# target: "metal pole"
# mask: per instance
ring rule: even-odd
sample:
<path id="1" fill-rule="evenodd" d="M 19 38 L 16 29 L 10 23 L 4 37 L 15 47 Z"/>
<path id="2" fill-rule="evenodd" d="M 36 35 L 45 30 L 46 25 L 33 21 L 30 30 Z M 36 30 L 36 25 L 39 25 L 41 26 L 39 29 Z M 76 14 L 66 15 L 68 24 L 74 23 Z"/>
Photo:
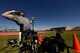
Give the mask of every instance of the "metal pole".
<path id="1" fill-rule="evenodd" d="M 32 17 L 32 30 L 34 30 L 34 21 L 35 17 L 33 15 Z"/>

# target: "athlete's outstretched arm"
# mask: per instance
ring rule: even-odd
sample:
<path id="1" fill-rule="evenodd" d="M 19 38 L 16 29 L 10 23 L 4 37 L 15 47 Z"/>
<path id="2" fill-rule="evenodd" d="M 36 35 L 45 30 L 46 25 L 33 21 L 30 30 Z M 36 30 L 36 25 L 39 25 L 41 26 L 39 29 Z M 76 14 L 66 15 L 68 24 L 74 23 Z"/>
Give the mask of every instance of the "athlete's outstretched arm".
<path id="1" fill-rule="evenodd" d="M 10 10 L 12 11 L 8 11 L 2 14 L 2 16 L 8 19 L 12 20 L 14 17 L 12 13 L 17 12 L 14 10 Z"/>

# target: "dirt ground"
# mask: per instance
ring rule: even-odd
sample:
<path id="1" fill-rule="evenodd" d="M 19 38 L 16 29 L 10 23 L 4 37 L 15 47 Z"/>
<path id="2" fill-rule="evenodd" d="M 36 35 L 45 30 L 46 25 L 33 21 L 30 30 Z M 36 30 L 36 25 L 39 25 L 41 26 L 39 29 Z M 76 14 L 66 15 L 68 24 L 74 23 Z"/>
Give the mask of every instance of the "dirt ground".
<path id="1" fill-rule="evenodd" d="M 0 32 L 0 36 L 18 36 L 19 32 Z"/>
<path id="2" fill-rule="evenodd" d="M 19 34 L 19 32 L 0 32 L 0 36 L 18 36 Z M 39 35 L 50 33 L 51 32 L 47 32 L 43 31 L 44 32 L 41 31 L 36 33 Z"/>

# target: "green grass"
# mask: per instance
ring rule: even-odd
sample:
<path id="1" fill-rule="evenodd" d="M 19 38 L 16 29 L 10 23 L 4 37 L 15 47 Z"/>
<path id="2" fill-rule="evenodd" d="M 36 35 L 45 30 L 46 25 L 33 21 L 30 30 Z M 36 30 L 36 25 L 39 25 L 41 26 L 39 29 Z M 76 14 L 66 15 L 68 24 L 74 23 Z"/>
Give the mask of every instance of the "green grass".
<path id="1" fill-rule="evenodd" d="M 13 50 L 12 47 L 3 48 L 7 46 L 7 41 L 8 39 L 16 38 L 18 40 L 18 36 L 7 36 L 7 37 L 0 37 L 0 49 L 1 50 L 0 53 L 18 53 L 18 47 L 13 47 Z M 65 40 L 65 42 L 68 46 L 70 46 L 70 47 L 74 47 L 72 46 L 73 43 L 72 41 L 73 40 L 73 32 L 75 32 L 76 34 L 80 43 L 80 31 L 65 31 L 63 33 L 61 33 L 62 38 Z M 42 37 L 44 39 L 45 37 L 51 37 L 51 36 L 55 36 L 55 32 L 52 31 L 52 32 L 49 33 L 47 34 L 43 34 Z M 71 49 L 69 49 L 70 50 L 70 53 L 76 53 L 71 50 Z M 62 53 L 66 53 L 66 50 L 63 52 Z M 4 48 L 4 49 L 3 49 Z M 1 49 L 2 49 L 2 50 Z"/>
<path id="2" fill-rule="evenodd" d="M 12 52 L 16 53 L 16 51 L 12 51 L 12 47 L 7 47 L 7 40 L 10 39 L 14 38 L 18 39 L 18 36 L 8 36 L 6 37 L 0 37 L 0 53 L 14 53 Z M 14 48 L 15 49 L 18 47 Z"/>

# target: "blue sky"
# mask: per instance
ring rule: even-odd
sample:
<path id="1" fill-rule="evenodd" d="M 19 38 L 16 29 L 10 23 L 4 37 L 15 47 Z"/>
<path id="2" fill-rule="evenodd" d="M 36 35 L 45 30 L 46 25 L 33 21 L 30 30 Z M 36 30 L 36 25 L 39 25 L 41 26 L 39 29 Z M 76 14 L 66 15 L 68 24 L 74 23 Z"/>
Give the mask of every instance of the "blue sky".
<path id="1" fill-rule="evenodd" d="M 36 18 L 35 19 L 35 29 L 43 29 L 56 27 L 71 26 L 80 26 L 80 0 L 0 0 L 0 28 L 4 28 L 10 26 L 11 27 L 18 28 L 20 27 L 13 22 L 6 19 L 1 16 L 1 14 L 5 12 L 6 11 L 14 9 L 19 10 L 23 10 L 26 14 L 26 15 L 30 20 L 33 14 Z"/>

